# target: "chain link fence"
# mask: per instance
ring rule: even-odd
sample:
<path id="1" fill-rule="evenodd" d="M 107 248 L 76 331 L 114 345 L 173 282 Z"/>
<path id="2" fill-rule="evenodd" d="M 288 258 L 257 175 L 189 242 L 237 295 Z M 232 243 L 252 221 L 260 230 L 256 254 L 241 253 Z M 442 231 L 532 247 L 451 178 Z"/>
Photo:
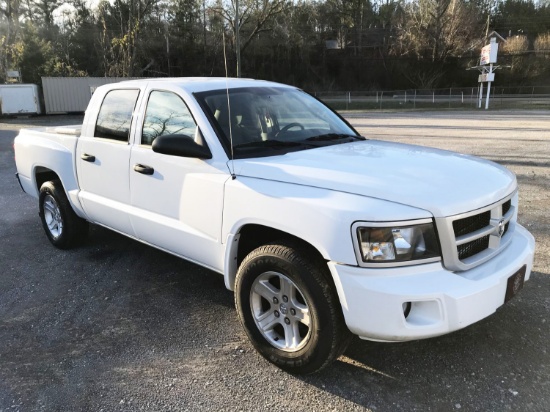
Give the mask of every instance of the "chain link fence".
<path id="1" fill-rule="evenodd" d="M 479 87 L 465 88 L 455 88 L 424 90 L 420 89 L 385 91 L 374 91 L 316 92 L 315 96 L 337 110 L 377 110 L 400 109 L 439 109 L 452 108 L 477 109 L 480 105 L 483 110 L 486 104 L 487 82 L 483 89 L 483 99 L 479 98 Z M 550 109 L 550 86 L 531 86 L 527 87 L 491 87 L 489 109 Z"/>

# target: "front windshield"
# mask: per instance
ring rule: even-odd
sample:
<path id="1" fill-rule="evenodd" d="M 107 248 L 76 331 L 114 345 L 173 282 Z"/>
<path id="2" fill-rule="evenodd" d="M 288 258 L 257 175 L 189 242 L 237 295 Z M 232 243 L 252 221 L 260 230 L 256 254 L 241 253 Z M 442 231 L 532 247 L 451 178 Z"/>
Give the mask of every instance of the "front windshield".
<path id="1" fill-rule="evenodd" d="M 289 88 L 250 87 L 246 88 L 229 89 L 229 109 L 226 89 L 195 94 L 197 99 L 207 114 L 227 150 L 233 144 L 234 158 L 275 155 L 297 150 L 301 150 L 362 139 L 346 122 L 320 102 L 303 91 Z"/>

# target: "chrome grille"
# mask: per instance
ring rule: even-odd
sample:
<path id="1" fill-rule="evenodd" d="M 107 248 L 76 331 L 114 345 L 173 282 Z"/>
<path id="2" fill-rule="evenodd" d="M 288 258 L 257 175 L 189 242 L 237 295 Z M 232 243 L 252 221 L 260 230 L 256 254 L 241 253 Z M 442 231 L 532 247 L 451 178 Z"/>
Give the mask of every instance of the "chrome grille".
<path id="1" fill-rule="evenodd" d="M 456 271 L 466 270 L 476 266 L 486 261 L 499 252 L 510 241 L 514 226 L 515 208 L 512 201 L 513 194 L 496 203 L 477 210 L 446 218 L 436 219 L 437 226 L 442 245 L 443 259 L 444 265 L 451 270 Z"/>

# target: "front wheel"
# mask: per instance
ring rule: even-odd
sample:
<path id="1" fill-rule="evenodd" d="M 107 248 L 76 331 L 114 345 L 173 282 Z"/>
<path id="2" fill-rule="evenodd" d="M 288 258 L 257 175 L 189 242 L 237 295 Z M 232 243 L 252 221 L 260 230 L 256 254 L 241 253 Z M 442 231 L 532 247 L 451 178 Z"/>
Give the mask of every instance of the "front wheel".
<path id="1" fill-rule="evenodd" d="M 71 206 L 66 196 L 60 181 L 47 181 L 40 187 L 39 203 L 40 215 L 43 226 L 47 236 L 51 243 L 55 246 L 62 249 L 69 249 L 81 243 L 85 238 L 88 232 L 88 222 L 76 215 Z"/>
<path id="2" fill-rule="evenodd" d="M 244 259 L 237 274 L 235 299 L 238 313 L 242 324 L 253 345 L 266 359 L 285 370 L 294 373 L 312 373 L 321 369 L 341 355 L 347 346 L 351 335 L 344 322 L 338 298 L 329 280 L 330 273 L 323 264 L 310 258 L 304 250 L 283 244 L 273 244 L 259 247 L 253 251 Z"/>

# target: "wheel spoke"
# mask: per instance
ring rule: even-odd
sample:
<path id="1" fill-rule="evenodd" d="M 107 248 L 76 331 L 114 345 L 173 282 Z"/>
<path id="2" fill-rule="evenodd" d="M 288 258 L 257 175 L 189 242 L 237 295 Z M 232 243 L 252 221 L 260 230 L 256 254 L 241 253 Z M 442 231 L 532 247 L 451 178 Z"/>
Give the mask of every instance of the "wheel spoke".
<path id="1" fill-rule="evenodd" d="M 298 322 L 292 322 L 290 326 L 292 327 L 294 337 L 295 341 L 295 345 L 298 346 L 301 342 L 303 340 L 300 334 Z"/>
<path id="2" fill-rule="evenodd" d="M 276 317 L 273 311 L 272 312 L 271 310 L 259 316 L 256 319 L 258 326 L 265 332 L 267 332 L 271 330 L 278 322 L 279 324 L 279 318 Z"/>
<path id="3" fill-rule="evenodd" d="M 278 297 L 279 291 L 272 285 L 271 285 L 267 279 L 257 281 L 254 286 L 253 292 L 261 296 L 270 302 L 272 302 L 274 297 Z"/>
<path id="4" fill-rule="evenodd" d="M 295 305 L 296 311 L 295 318 L 305 325 L 309 327 L 310 325 L 310 319 L 309 310 L 306 306 L 300 305 L 301 306 Z"/>
<path id="5" fill-rule="evenodd" d="M 291 299 L 295 291 L 295 286 L 288 278 L 280 276 L 281 291 L 280 292 L 282 296 L 285 296 L 289 298 L 287 299 Z"/>
<path id="6" fill-rule="evenodd" d="M 55 213 L 56 208 L 52 201 L 48 199 L 44 203 L 44 207 L 45 211 L 49 212 L 50 214 L 54 215 Z"/>
<path id="7" fill-rule="evenodd" d="M 301 338 L 299 334 L 298 326 L 296 322 L 289 324 L 284 324 L 285 344 L 286 348 L 290 349 L 294 349 L 298 347 L 301 342 Z"/>

